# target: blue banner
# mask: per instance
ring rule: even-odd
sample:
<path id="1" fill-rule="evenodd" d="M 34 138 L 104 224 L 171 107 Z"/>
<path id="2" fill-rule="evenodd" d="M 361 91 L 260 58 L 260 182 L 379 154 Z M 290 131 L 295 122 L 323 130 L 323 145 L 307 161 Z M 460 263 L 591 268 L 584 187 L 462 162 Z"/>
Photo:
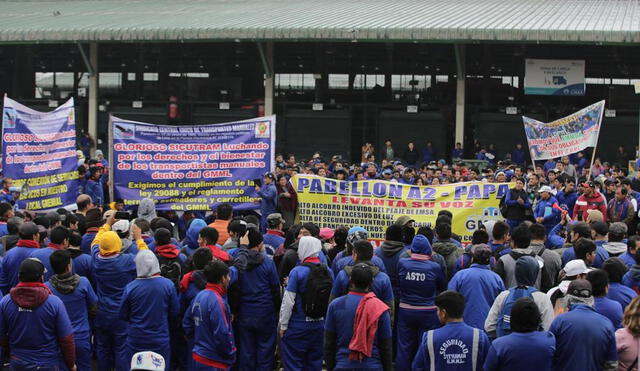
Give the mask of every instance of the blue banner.
<path id="1" fill-rule="evenodd" d="M 39 112 L 24 106 L 5 96 L 3 112 L 2 158 L 3 176 L 14 179 L 14 186 L 28 185 L 28 192 L 21 194 L 17 204 L 18 209 L 26 209 L 34 211 L 46 211 L 74 207 L 78 190 L 78 184 L 75 119 L 73 98 L 51 112 Z"/>
<path id="2" fill-rule="evenodd" d="M 231 203 L 236 210 L 257 208 L 257 196 L 254 189 L 254 179 L 261 179 L 265 172 L 272 170 L 275 152 L 275 116 L 221 124 L 168 126 L 129 121 L 111 117 L 113 179 L 115 198 L 121 198 L 128 208 L 138 205 L 141 199 L 150 198 L 156 201 L 156 210 L 213 210 L 221 203 Z"/>

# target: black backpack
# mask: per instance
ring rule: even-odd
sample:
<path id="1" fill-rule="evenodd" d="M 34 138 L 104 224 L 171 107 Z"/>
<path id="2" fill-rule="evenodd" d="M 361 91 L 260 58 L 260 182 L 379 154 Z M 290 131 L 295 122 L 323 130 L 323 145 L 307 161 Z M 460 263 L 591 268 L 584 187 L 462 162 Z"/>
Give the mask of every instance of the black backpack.
<path id="1" fill-rule="evenodd" d="M 157 254 L 156 255 L 159 263 L 161 276 L 167 278 L 173 282 L 177 290 L 179 290 L 180 281 L 182 278 L 182 267 L 179 258 L 170 259 Z"/>
<path id="2" fill-rule="evenodd" d="M 508 207 L 506 204 L 506 197 L 507 193 L 505 193 L 501 199 L 500 197 L 499 205 L 499 209 L 500 213 L 503 218 L 507 218 Z M 509 194 L 511 191 L 512 190 L 509 190 Z"/>
<path id="3" fill-rule="evenodd" d="M 313 319 L 319 319 L 325 316 L 328 308 L 330 296 L 333 284 L 328 268 L 325 264 L 304 263 L 300 265 L 311 268 L 307 278 L 307 282 L 305 290 L 302 296 L 303 302 L 303 309 L 306 316 Z"/>

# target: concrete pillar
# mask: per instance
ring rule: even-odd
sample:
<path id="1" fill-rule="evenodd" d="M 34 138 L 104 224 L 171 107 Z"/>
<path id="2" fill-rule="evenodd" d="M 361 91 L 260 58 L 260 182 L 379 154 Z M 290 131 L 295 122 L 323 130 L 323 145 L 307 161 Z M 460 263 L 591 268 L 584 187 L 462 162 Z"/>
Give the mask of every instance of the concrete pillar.
<path id="1" fill-rule="evenodd" d="M 97 136 L 98 106 L 99 71 L 98 66 L 98 43 L 91 43 L 89 57 L 90 63 L 93 69 L 93 73 L 89 77 L 89 88 L 88 111 L 88 132 L 94 140 L 94 150 L 98 140 Z"/>
<path id="2" fill-rule="evenodd" d="M 274 78 L 275 74 L 274 67 L 274 43 L 270 41 L 266 43 L 266 48 L 265 53 L 266 63 L 268 67 L 268 72 L 265 77 L 265 89 L 264 108 L 265 116 L 274 115 Z"/>
<path id="3" fill-rule="evenodd" d="M 455 142 L 464 143 L 465 111 L 466 75 L 465 45 L 456 44 L 454 47 L 455 51 L 457 65 L 456 84 L 456 108 L 455 131 Z"/>

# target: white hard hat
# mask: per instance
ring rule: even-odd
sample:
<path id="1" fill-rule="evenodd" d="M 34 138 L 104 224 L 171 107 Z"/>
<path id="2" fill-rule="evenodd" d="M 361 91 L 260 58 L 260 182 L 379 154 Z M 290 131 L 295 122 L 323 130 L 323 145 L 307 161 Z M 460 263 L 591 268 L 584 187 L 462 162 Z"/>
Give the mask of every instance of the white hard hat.
<path id="1" fill-rule="evenodd" d="M 160 355 L 154 352 L 149 351 L 137 352 L 139 353 L 134 354 L 131 360 L 131 371 L 137 370 L 138 371 L 165 371 L 165 362 L 164 358 Z"/>

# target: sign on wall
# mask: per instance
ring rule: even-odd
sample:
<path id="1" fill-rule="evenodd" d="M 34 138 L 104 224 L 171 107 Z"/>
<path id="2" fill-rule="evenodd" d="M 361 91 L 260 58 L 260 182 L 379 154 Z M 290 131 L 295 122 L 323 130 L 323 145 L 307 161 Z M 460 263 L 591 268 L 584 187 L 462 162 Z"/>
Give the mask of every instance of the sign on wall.
<path id="1" fill-rule="evenodd" d="M 525 59 L 525 80 L 524 82 L 525 94 L 530 95 L 552 95 L 575 96 L 581 96 L 585 95 L 585 60 L 559 60 L 537 59 Z"/>

